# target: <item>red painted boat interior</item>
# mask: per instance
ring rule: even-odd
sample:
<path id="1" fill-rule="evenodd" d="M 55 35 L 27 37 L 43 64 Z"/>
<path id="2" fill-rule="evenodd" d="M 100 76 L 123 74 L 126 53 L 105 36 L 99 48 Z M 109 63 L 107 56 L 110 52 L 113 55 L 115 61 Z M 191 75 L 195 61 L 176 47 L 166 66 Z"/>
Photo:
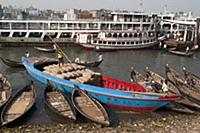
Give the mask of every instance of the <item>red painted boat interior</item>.
<path id="1" fill-rule="evenodd" d="M 146 90 L 142 87 L 137 84 L 132 83 L 116 79 L 111 78 L 106 76 L 102 76 L 102 83 L 103 83 L 102 87 L 112 89 L 114 89 L 126 91 L 134 91 L 145 92 Z"/>

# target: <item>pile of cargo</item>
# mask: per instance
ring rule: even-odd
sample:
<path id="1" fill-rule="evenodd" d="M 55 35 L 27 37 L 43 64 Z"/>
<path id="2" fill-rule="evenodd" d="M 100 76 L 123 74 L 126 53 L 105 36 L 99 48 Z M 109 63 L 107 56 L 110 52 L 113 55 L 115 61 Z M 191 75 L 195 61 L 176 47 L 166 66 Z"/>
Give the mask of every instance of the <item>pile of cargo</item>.
<path id="1" fill-rule="evenodd" d="M 68 64 L 64 64 L 64 65 L 60 67 L 56 64 L 50 65 L 43 68 L 44 70 L 43 72 L 47 73 L 54 76 L 74 82 L 76 82 L 84 84 L 88 84 L 100 86 L 101 80 L 101 74 L 93 71 L 89 69 L 88 69 L 84 66 L 78 65 L 74 63 L 70 64 L 69 62 Z"/>

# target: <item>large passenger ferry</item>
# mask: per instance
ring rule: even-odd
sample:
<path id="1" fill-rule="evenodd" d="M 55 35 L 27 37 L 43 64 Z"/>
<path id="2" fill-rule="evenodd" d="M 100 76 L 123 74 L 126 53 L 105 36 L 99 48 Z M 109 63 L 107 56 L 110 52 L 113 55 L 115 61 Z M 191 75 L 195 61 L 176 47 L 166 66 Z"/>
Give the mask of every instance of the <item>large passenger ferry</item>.
<path id="1" fill-rule="evenodd" d="M 64 20 L 60 21 L 48 20 L 0 20 L 0 42 L 15 43 L 30 43 L 28 44 L 35 43 L 42 44 L 46 43 L 50 43 L 51 41 L 48 36 L 51 36 L 56 42 L 61 43 L 72 42 L 76 41 L 81 43 L 82 39 L 80 35 L 86 33 L 91 36 L 93 40 L 92 43 L 93 44 L 97 43 L 100 44 L 102 39 L 102 44 L 105 43 L 103 37 L 108 38 L 105 44 L 112 44 L 127 45 L 131 44 L 133 45 L 140 44 L 144 45 L 151 41 L 151 46 L 155 40 L 155 35 L 153 32 L 155 31 L 155 27 L 153 23 L 152 15 L 150 13 L 138 12 L 111 12 L 111 20 L 103 21 L 105 20 Z M 148 41 L 146 37 L 148 36 L 151 35 L 151 39 Z"/>
<path id="2" fill-rule="evenodd" d="M 97 35 L 86 33 L 77 33 L 77 36 L 76 41 L 82 46 L 89 49 L 104 50 L 117 50 L 136 49 L 145 48 L 154 46 L 157 42 L 157 35 L 156 16 L 142 12 L 125 12 L 119 13 L 115 12 L 111 14 L 115 17 L 113 17 L 113 22 L 115 23 L 110 24 L 108 21 L 108 24 L 104 24 L 104 28 L 99 31 Z"/>
<path id="3" fill-rule="evenodd" d="M 166 19 L 173 19 L 176 17 L 170 17 L 170 18 L 165 15 L 161 15 L 149 13 L 141 12 L 135 12 L 120 11 L 116 12 L 113 12 L 109 15 L 111 16 L 109 20 L 97 20 L 93 19 L 89 20 L 34 20 L 0 20 L 0 44 L 15 45 L 24 44 L 28 45 L 35 44 L 44 46 L 44 44 L 52 43 L 50 37 L 56 42 L 60 44 L 73 43 L 77 43 L 84 47 L 88 48 L 97 49 L 109 50 L 128 49 L 132 49 L 145 48 L 154 46 L 157 42 L 157 31 L 159 30 L 164 33 L 175 34 L 181 32 L 179 29 L 183 30 L 179 24 L 175 24 L 167 21 L 160 22 L 161 26 L 157 28 L 158 23 L 157 18 Z"/>

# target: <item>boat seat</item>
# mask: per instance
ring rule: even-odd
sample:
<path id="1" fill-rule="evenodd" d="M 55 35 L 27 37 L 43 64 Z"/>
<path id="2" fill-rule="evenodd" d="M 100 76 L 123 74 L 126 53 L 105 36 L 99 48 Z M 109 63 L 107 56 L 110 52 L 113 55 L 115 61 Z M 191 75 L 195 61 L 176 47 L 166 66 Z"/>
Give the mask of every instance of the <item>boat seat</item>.
<path id="1" fill-rule="evenodd" d="M 105 117 L 103 116 L 96 116 L 95 118 L 99 120 L 105 120 Z"/>
<path id="2" fill-rule="evenodd" d="M 26 109 L 30 102 L 28 101 L 16 101 L 11 107 L 6 114 L 20 114 L 24 112 L 25 112 Z"/>

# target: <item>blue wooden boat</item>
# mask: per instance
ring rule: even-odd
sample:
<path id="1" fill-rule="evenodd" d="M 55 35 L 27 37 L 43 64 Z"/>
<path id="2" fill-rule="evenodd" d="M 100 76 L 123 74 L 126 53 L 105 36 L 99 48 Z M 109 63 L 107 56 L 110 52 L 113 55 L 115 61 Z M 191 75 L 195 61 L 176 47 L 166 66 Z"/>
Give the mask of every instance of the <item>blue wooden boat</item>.
<path id="1" fill-rule="evenodd" d="M 88 95 L 89 95 L 95 98 L 101 102 L 106 104 L 107 105 L 112 107 L 126 110 L 130 110 L 138 112 L 148 112 L 156 110 L 156 109 L 165 105 L 172 101 L 176 100 L 178 96 L 170 96 L 170 97 L 166 95 L 147 92 L 146 93 L 144 88 L 136 84 L 119 80 L 111 78 L 106 76 L 102 76 L 102 86 L 100 87 L 74 82 L 56 77 L 52 75 L 43 72 L 42 69 L 46 65 L 55 64 L 55 62 L 33 63 L 34 61 L 25 57 L 22 57 L 22 62 L 28 72 L 32 77 L 41 82 L 45 84 L 47 84 L 47 80 L 50 81 L 51 85 L 52 85 L 65 93 L 72 93 L 74 89 L 74 85 L 78 86 L 81 89 L 87 91 Z"/>

